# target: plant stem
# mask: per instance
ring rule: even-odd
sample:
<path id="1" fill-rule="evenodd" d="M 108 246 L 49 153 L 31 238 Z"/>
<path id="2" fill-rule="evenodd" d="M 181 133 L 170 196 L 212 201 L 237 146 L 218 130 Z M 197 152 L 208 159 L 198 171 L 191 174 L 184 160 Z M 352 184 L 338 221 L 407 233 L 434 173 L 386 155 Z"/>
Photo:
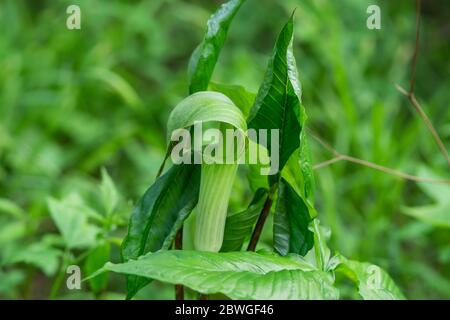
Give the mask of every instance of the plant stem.
<path id="1" fill-rule="evenodd" d="M 426 113 L 417 100 L 415 96 L 414 92 L 407 92 L 402 86 L 396 85 L 397 90 L 407 98 L 411 105 L 416 111 L 419 115 L 425 124 L 432 135 L 435 141 L 438 146 L 440 151 L 446 160 L 449 167 L 450 167 L 450 157 L 440 137 Z"/>
<path id="2" fill-rule="evenodd" d="M 70 250 L 66 248 L 62 259 L 60 268 L 58 272 L 52 285 L 51 290 L 49 296 L 49 300 L 54 300 L 57 296 L 64 279 L 64 277 L 66 273 L 66 268 L 69 263 L 70 257 L 69 258 Z"/>
<path id="3" fill-rule="evenodd" d="M 411 71 L 410 88 L 409 92 L 411 95 L 414 91 L 416 76 L 416 70 L 418 53 L 419 49 L 420 32 L 420 28 L 421 18 L 420 20 L 421 12 L 421 0 L 416 0 L 416 26 L 415 43 L 415 47 L 412 60 Z"/>
<path id="4" fill-rule="evenodd" d="M 182 226 L 179 231 L 177 233 L 175 239 L 175 244 L 174 246 L 175 250 L 181 250 L 182 248 L 183 228 Z M 184 300 L 184 287 L 181 285 L 175 285 L 175 299 L 178 300 Z"/>
<path id="5" fill-rule="evenodd" d="M 407 98 L 411 105 L 419 115 L 425 124 L 432 135 L 442 154 L 446 160 L 449 167 L 450 167 L 450 157 L 437 131 L 434 127 L 431 121 L 424 110 L 416 99 L 414 91 L 415 87 L 416 77 L 417 62 L 419 49 L 420 36 L 421 14 L 421 0 L 416 0 L 416 23 L 415 42 L 414 49 L 411 66 L 411 70 L 410 87 L 408 92 L 403 88 L 397 84 L 396 87 L 399 92 Z"/>
<path id="6" fill-rule="evenodd" d="M 249 244 L 247 248 L 247 251 L 255 251 L 258 242 L 264 225 L 271 208 L 273 201 L 273 196 L 275 192 L 277 189 L 277 184 L 270 189 L 269 194 L 268 194 L 263 206 L 262 210 L 260 214 L 254 230 L 251 237 Z"/>

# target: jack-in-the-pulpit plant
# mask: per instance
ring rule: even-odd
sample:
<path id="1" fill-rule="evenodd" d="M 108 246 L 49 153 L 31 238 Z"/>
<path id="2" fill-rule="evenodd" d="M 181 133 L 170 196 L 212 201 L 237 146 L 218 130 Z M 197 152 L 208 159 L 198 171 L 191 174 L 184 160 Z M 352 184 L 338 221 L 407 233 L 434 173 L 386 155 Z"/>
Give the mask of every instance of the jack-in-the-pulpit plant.
<path id="1" fill-rule="evenodd" d="M 211 83 L 211 77 L 231 23 L 245 0 L 231 0 L 221 6 L 210 18 L 204 39 L 194 52 L 189 63 L 189 93 L 173 110 L 167 123 L 168 147 L 166 159 L 171 158 L 173 163 L 149 188 L 135 206 L 130 219 L 128 233 L 122 244 L 122 264 L 107 263 L 99 272 L 110 271 L 127 274 L 128 299 L 132 297 L 153 279 L 187 287 L 199 294 L 220 293 L 232 299 L 339 299 L 339 289 L 335 284 L 335 273 L 339 272 L 354 281 L 363 299 L 400 299 L 405 298 L 387 273 L 382 269 L 372 264 L 350 260 L 330 250 L 327 245 L 328 232 L 326 227 L 320 225 L 314 205 L 314 181 L 306 127 L 306 113 L 301 98 L 302 92 L 293 51 L 294 43 L 294 15 L 290 17 L 280 32 L 268 61 L 266 72 L 257 95 L 240 86 Z M 260 164 L 248 164 L 242 154 L 254 144 L 263 146 L 269 159 L 279 159 L 278 170 L 268 175 L 261 175 Z M 228 204 L 235 179 L 246 179 L 254 195 L 246 200 L 247 209 L 230 213 Z M 272 241 L 256 247 L 267 216 L 271 216 Z M 266 141 L 252 138 L 244 132 L 248 129 L 268 131 Z M 175 250 L 173 246 L 175 237 L 182 229 L 185 242 Z M 240 140 L 226 135 L 228 128 L 243 133 Z M 214 134 L 194 134 L 201 127 L 216 129 Z M 183 225 L 192 213 L 195 228 L 183 228 Z M 235 173 L 240 165 L 246 170 L 245 178 Z M 233 155 L 231 164 L 224 161 L 230 149 Z M 272 148 L 272 143 L 277 143 L 279 148 Z M 278 139 L 271 139 L 276 132 Z M 194 161 L 199 156 L 203 161 Z M 250 2 L 244 5 L 258 5 Z"/>

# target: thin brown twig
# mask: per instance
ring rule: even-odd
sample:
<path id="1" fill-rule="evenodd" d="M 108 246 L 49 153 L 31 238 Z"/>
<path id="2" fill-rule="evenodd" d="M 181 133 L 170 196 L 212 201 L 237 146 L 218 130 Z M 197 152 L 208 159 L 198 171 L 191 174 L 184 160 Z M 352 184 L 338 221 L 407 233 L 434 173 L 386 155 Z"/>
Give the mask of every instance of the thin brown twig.
<path id="1" fill-rule="evenodd" d="M 439 135 L 435 129 L 429 118 L 417 100 L 414 93 L 416 77 L 417 62 L 418 56 L 420 39 L 421 9 L 421 0 L 416 0 L 416 22 L 415 43 L 415 47 L 412 60 L 411 71 L 410 88 L 408 92 L 398 84 L 396 86 L 397 90 L 406 97 L 407 97 L 414 109 L 416 110 L 431 133 L 441 152 L 446 159 L 450 168 L 450 157 Z M 334 156 L 333 158 L 318 164 L 314 166 L 314 169 L 319 169 L 340 161 L 346 161 L 361 165 L 380 171 L 408 180 L 418 182 L 423 182 L 443 184 L 450 184 L 450 180 L 444 179 L 440 179 L 424 178 L 404 173 L 394 169 L 379 165 L 375 163 L 350 156 L 342 154 L 335 149 L 327 142 L 310 130 L 308 129 L 309 134 L 326 149 L 331 152 Z"/>
<path id="2" fill-rule="evenodd" d="M 434 127 L 431 121 L 417 100 L 414 93 L 416 78 L 416 74 L 418 54 L 419 50 L 420 38 L 421 12 L 421 0 L 416 0 L 416 22 L 415 43 L 413 55 L 412 59 L 411 72 L 410 85 L 409 92 L 396 83 L 397 90 L 408 99 L 409 102 L 419 115 L 425 124 L 432 135 L 441 152 L 445 158 L 449 167 L 450 167 L 450 157 L 447 151 L 443 142 L 438 133 Z"/>
<path id="3" fill-rule="evenodd" d="M 340 161 L 346 161 L 357 164 L 377 170 L 400 178 L 407 180 L 418 182 L 423 182 L 441 184 L 450 184 L 450 179 L 441 179 L 425 178 L 412 175 L 384 166 L 365 160 L 346 155 L 341 153 L 335 149 L 327 142 L 310 129 L 308 129 L 308 132 L 312 138 L 313 138 L 327 150 L 335 156 L 331 159 L 318 164 L 314 166 L 314 169 L 319 169 L 337 162 Z"/>
<path id="4" fill-rule="evenodd" d="M 406 97 L 407 97 L 413 107 L 417 112 L 420 116 L 425 124 L 432 135 L 441 152 L 445 158 L 450 168 L 450 157 L 439 135 L 431 122 L 431 121 L 423 109 L 420 105 L 415 96 L 414 93 L 408 92 L 397 83 L 396 87 L 398 91 Z"/>
<path id="5" fill-rule="evenodd" d="M 335 149 L 327 142 L 321 137 L 319 135 L 309 128 L 307 128 L 307 131 L 311 137 L 312 137 L 320 144 L 326 149 L 330 152 L 337 157 L 341 155 L 342 154 Z"/>
<path id="6" fill-rule="evenodd" d="M 325 167 L 337 162 L 344 160 L 345 159 L 341 156 L 343 155 L 339 155 L 326 161 L 319 163 L 313 166 L 313 169 L 316 170 L 321 169 L 319 168 Z"/>
<path id="7" fill-rule="evenodd" d="M 246 251 L 255 251 L 258 242 L 264 225 L 271 208 L 273 201 L 273 196 L 276 190 L 277 186 L 275 184 L 270 190 L 265 201 L 262 209 L 253 232 L 248 246 Z"/>
<path id="8" fill-rule="evenodd" d="M 421 0 L 416 0 L 416 25 L 415 44 L 415 48 L 414 50 L 412 63 L 411 70 L 410 89 L 409 93 L 412 94 L 414 91 L 415 82 L 416 76 L 416 72 L 417 60 L 419 48 L 420 33 L 421 13 Z"/>
<path id="9" fill-rule="evenodd" d="M 176 250 L 181 250 L 182 248 L 183 228 L 182 226 L 179 231 L 177 233 L 175 237 L 174 248 Z M 183 285 L 177 285 L 179 284 L 175 285 L 175 299 L 178 300 L 184 300 L 184 289 Z"/>

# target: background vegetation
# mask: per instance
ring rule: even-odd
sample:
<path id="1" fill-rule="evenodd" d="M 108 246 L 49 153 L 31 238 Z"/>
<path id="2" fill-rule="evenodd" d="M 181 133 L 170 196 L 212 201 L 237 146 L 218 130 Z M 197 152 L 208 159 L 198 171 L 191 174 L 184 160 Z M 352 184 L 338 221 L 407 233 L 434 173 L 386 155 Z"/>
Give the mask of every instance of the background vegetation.
<path id="1" fill-rule="evenodd" d="M 119 261 L 119 248 L 133 204 L 153 181 L 165 150 L 165 125 L 170 109 L 187 94 L 187 62 L 192 51 L 202 38 L 207 18 L 221 1 L 193 0 L 104 1 L 98 0 L 78 0 L 82 13 L 82 30 L 66 30 L 66 8 L 75 1 L 25 0 L 2 0 L 0 7 L 0 298 L 102 298 L 124 298 L 124 277 L 111 274 L 83 284 L 82 290 L 68 291 L 65 284 L 67 264 L 79 264 L 86 276 L 108 260 Z M 296 8 L 295 50 L 310 127 L 340 152 L 423 177 L 450 178 L 448 167 L 426 127 L 395 87 L 395 82 L 408 87 L 415 28 L 415 1 L 252 0 L 245 3 L 233 24 L 212 81 L 240 84 L 256 91 L 263 77 L 266 63 L 277 33 L 292 10 Z M 331 229 L 331 247 L 349 257 L 378 264 L 387 270 L 409 299 L 450 298 L 450 187 L 446 185 L 415 183 L 364 167 L 343 161 L 316 171 L 318 190 L 316 201 L 322 223 Z M 448 20 L 450 8 L 446 0 L 423 2 L 421 45 L 417 68 L 416 95 L 449 149 L 450 134 L 449 89 L 450 26 Z M 138 298 L 152 299 L 173 298 L 173 287 L 154 282 L 138 294 Z M 248 185 L 238 181 L 235 186 L 230 210 L 237 210 L 252 197 Z M 366 29 L 367 5 L 375 3 L 381 7 L 382 30 Z M 315 164 L 333 156 L 312 140 Z M 271 239 L 262 238 L 262 246 Z M 355 298 L 349 290 L 348 298 Z"/>

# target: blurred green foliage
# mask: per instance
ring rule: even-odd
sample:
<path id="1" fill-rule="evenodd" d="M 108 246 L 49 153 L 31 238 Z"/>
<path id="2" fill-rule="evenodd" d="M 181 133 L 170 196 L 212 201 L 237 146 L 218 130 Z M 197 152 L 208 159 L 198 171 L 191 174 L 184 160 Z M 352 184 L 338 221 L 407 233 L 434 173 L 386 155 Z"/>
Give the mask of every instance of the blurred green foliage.
<path id="1" fill-rule="evenodd" d="M 87 275 L 109 259 L 120 261 L 118 246 L 125 232 L 131 206 L 153 181 L 165 150 L 165 124 L 172 107 L 187 94 L 187 64 L 190 54 L 202 38 L 208 16 L 222 2 L 203 0 L 156 0 L 136 1 L 77 0 L 1 0 L 0 8 L 0 297 L 11 298 L 115 299 L 124 297 L 124 279 L 115 275 L 84 284 L 81 291 L 68 291 L 65 287 L 65 265 L 78 263 Z M 277 33 L 292 10 L 296 8 L 295 52 L 310 126 L 341 152 L 413 174 L 449 178 L 449 169 L 426 128 L 395 88 L 394 83 L 408 85 L 414 37 L 415 1 L 291 0 L 249 0 L 238 14 L 232 26 L 212 79 L 216 82 L 243 85 L 255 92 L 259 86 Z M 372 262 L 386 268 L 408 298 L 450 298 L 450 247 L 448 190 L 440 186 L 411 183 L 371 169 L 342 162 L 316 171 L 318 190 L 316 200 L 320 218 L 331 230 L 331 247 L 352 259 Z M 446 1 L 424 1 L 421 46 L 417 71 L 416 95 L 448 147 L 450 137 L 449 86 L 450 29 L 448 22 L 450 7 Z M 173 298 L 173 287 L 155 282 L 139 293 L 138 298 Z M 237 181 L 230 210 L 243 209 L 251 200 L 249 186 Z M 82 30 L 66 30 L 66 7 L 78 3 L 82 12 Z M 368 4 L 381 6 L 382 30 L 368 30 L 366 26 Z M 448 223 L 432 224 L 426 216 L 426 210 L 437 201 L 441 218 Z M 314 163 L 329 159 L 330 155 L 313 141 Z M 421 207 L 420 218 L 410 212 Z"/>

